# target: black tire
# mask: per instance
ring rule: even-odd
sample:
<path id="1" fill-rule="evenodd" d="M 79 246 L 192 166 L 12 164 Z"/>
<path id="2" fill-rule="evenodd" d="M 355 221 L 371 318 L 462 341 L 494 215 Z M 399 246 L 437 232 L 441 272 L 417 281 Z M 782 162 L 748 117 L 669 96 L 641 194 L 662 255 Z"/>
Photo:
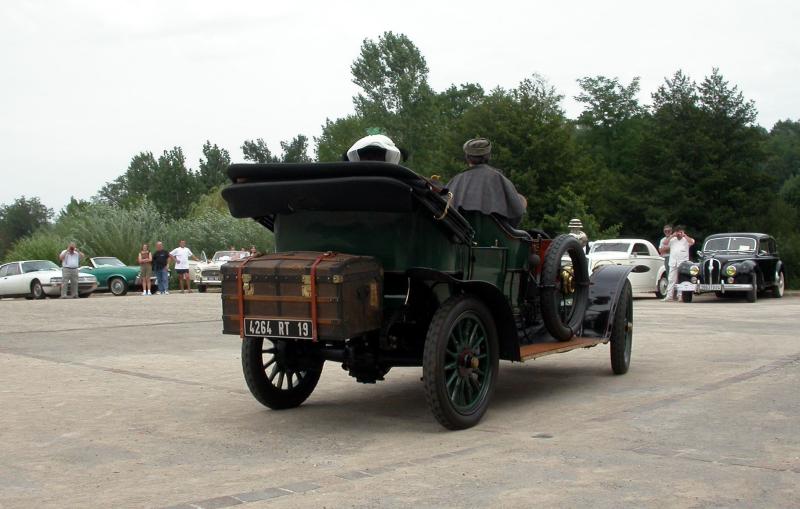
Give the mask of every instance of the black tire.
<path id="1" fill-rule="evenodd" d="M 463 294 L 449 298 L 435 313 L 428 329 L 423 352 L 423 377 L 426 400 L 431 411 L 439 423 L 446 428 L 453 430 L 468 428 L 477 424 L 485 414 L 495 388 L 499 367 L 499 354 L 497 332 L 493 317 L 484 303 L 474 297 Z"/>
<path id="2" fill-rule="evenodd" d="M 108 287 L 111 293 L 115 296 L 123 296 L 127 294 L 128 290 L 128 284 L 123 278 L 119 277 L 112 277 L 108 282 Z"/>
<path id="3" fill-rule="evenodd" d="M 580 330 L 588 302 L 589 280 L 586 257 L 580 242 L 574 237 L 570 235 L 559 235 L 551 244 L 546 253 L 542 271 L 541 284 L 541 296 L 542 318 L 549 333 L 556 339 L 560 341 L 566 341 L 570 339 Z M 565 278 L 561 259 L 565 255 L 569 255 L 572 262 L 572 273 Z M 568 297 L 572 297 L 572 305 L 567 305 Z"/>
<path id="4" fill-rule="evenodd" d="M 693 299 L 693 292 L 689 291 L 685 291 L 681 292 L 681 298 L 684 303 L 691 303 Z"/>
<path id="5" fill-rule="evenodd" d="M 287 340 L 273 342 L 259 338 L 247 337 L 242 342 L 242 364 L 244 376 L 250 392 L 260 403 L 274 410 L 293 408 L 303 403 L 311 395 L 319 380 L 325 360 L 314 353 L 310 344 Z"/>
<path id="6" fill-rule="evenodd" d="M 198 292 L 201 293 L 206 293 L 207 289 L 207 286 L 205 285 L 198 285 L 197 288 Z"/>
<path id="7" fill-rule="evenodd" d="M 785 276 L 783 270 L 781 270 L 778 275 L 778 281 L 777 279 L 776 284 L 772 289 L 772 296 L 775 298 L 782 298 L 784 294 L 785 290 Z"/>
<path id="8" fill-rule="evenodd" d="M 39 280 L 34 279 L 31 283 L 31 298 L 38 300 L 45 299 L 46 295 L 41 284 Z"/>
<path id="9" fill-rule="evenodd" d="M 629 370 L 632 349 L 633 329 L 633 309 L 632 292 L 630 282 L 626 280 L 625 284 L 619 299 L 614 315 L 614 321 L 610 341 L 610 355 L 612 370 L 614 374 L 619 375 L 624 374 Z"/>
<path id="10" fill-rule="evenodd" d="M 79 293 L 79 297 L 82 298 L 87 298 L 91 297 L 92 293 L 93 292 L 90 292 L 86 293 Z"/>
<path id="11" fill-rule="evenodd" d="M 657 288 L 655 292 L 654 292 L 657 298 L 662 299 L 666 297 L 666 290 L 668 286 L 668 279 L 666 275 L 662 275 L 662 276 L 657 283 Z"/>
<path id="12" fill-rule="evenodd" d="M 746 298 L 747 302 L 752 303 L 756 303 L 758 296 L 758 288 L 757 275 L 753 272 L 752 281 L 752 288 L 746 292 Z"/>

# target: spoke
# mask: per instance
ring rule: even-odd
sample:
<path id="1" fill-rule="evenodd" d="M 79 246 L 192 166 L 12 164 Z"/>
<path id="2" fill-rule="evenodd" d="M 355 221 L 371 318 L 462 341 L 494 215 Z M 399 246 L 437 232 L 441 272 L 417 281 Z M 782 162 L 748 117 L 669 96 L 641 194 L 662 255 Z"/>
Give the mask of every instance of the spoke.
<path id="1" fill-rule="evenodd" d="M 470 376 L 469 379 L 471 385 L 474 385 L 475 389 L 479 390 L 481 386 L 480 382 L 478 380 L 476 375 L 476 377 Z"/>
<path id="2" fill-rule="evenodd" d="M 475 322 L 475 326 L 474 326 L 470 335 L 467 343 L 471 348 L 473 346 L 473 342 L 476 336 L 478 329 L 480 325 L 478 322 Z"/>
<path id="3" fill-rule="evenodd" d="M 472 400 L 473 396 L 473 388 L 471 383 L 465 383 L 464 384 L 466 398 L 465 402 L 468 402 Z M 472 381 L 472 377 L 470 376 L 466 379 L 470 382 Z"/>
<path id="4" fill-rule="evenodd" d="M 456 350 L 455 352 L 448 349 L 446 349 L 446 353 L 453 357 L 455 357 L 457 358 L 459 354 L 458 353 Z"/>
<path id="5" fill-rule="evenodd" d="M 269 362 L 264 363 L 264 370 L 265 370 L 271 365 L 276 362 L 274 356 L 273 358 L 268 361 Z"/>
<path id="6" fill-rule="evenodd" d="M 446 382 L 446 386 L 449 390 L 450 389 L 452 384 L 453 384 L 458 377 L 458 371 L 456 370 L 448 379 Z"/>
<path id="7" fill-rule="evenodd" d="M 460 388 L 460 387 L 462 380 L 459 376 L 456 381 L 455 385 L 451 393 L 451 394 L 450 398 L 453 403 L 457 404 L 457 399 L 456 397 Z"/>
<path id="8" fill-rule="evenodd" d="M 474 368 L 473 371 L 478 377 L 479 375 L 479 377 L 484 375 L 484 372 L 480 369 L 478 368 Z"/>
<path id="9" fill-rule="evenodd" d="M 292 382 L 293 372 L 289 371 L 287 375 L 287 381 L 288 389 L 292 389 L 294 387 Z"/>
<path id="10" fill-rule="evenodd" d="M 454 362 L 447 364 L 444 366 L 444 370 L 447 371 L 454 369 L 457 367 L 457 362 Z"/>
<path id="11" fill-rule="evenodd" d="M 280 371 L 279 378 L 278 376 L 277 388 L 282 389 L 283 385 L 284 377 L 285 374 L 284 371 Z"/>
<path id="12" fill-rule="evenodd" d="M 278 372 L 278 366 L 279 365 L 275 364 L 268 378 L 269 378 L 269 381 L 272 382 L 277 374 Z"/>
<path id="13" fill-rule="evenodd" d="M 474 357 L 480 360 L 486 358 L 488 354 L 487 353 L 484 353 L 480 354 L 474 355 Z"/>

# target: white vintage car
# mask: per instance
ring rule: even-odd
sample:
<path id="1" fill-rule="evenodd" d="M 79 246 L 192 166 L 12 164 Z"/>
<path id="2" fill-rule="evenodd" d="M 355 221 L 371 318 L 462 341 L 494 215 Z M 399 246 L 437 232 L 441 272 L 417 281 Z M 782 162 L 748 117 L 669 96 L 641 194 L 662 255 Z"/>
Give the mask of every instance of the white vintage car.
<path id="1" fill-rule="evenodd" d="M 46 296 L 56 297 L 60 296 L 62 273 L 61 268 L 50 260 L 30 260 L 28 261 L 17 261 L 0 265 L 0 297 L 23 297 L 31 299 L 42 299 Z M 93 275 L 81 274 L 79 278 L 79 297 L 89 297 L 97 286 L 97 280 Z"/>
<path id="2" fill-rule="evenodd" d="M 607 239 L 593 242 L 588 257 L 588 265 L 590 273 L 601 266 L 609 264 L 624 265 L 630 265 L 635 267 L 628 277 L 634 293 L 654 293 L 657 297 L 662 298 L 666 295 L 668 273 L 666 271 L 664 260 L 652 243 L 643 239 Z"/>
<path id="3" fill-rule="evenodd" d="M 202 257 L 203 261 L 197 263 L 190 267 L 193 281 L 201 293 L 205 292 L 209 286 L 221 287 L 221 266 L 229 261 L 247 258 L 250 254 L 246 251 L 235 251 L 227 250 L 215 252 L 211 260 L 208 259 L 203 251 Z"/>

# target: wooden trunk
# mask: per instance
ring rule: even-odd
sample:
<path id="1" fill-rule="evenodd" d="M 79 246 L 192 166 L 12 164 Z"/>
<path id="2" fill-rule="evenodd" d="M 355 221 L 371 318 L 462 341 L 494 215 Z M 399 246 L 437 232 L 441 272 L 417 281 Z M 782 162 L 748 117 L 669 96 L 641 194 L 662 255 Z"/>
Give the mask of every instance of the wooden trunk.
<path id="1" fill-rule="evenodd" d="M 382 286 L 383 277 L 381 264 L 374 258 L 336 253 L 296 251 L 266 255 L 223 264 L 222 272 L 223 333 L 240 335 L 240 326 L 245 325 L 245 336 L 261 336 L 275 339 L 344 340 L 381 328 L 383 291 Z M 317 275 L 312 285 L 312 272 Z M 316 302 L 316 318 L 312 309 Z M 241 267 L 242 281 L 238 280 Z"/>

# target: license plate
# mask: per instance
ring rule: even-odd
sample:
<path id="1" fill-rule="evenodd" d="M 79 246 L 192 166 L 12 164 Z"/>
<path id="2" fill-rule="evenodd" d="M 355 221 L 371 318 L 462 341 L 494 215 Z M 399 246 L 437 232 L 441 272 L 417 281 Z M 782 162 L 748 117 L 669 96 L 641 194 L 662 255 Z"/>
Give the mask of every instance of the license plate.
<path id="1" fill-rule="evenodd" d="M 215 276 L 210 276 L 205 279 L 208 281 L 218 282 L 220 279 L 219 277 Z"/>
<path id="2" fill-rule="evenodd" d="M 312 326 L 310 320 L 261 319 L 245 318 L 244 322 L 245 332 L 245 336 L 263 337 L 279 339 L 312 339 Z"/>
<path id="3" fill-rule="evenodd" d="M 722 289 L 722 285 L 720 284 L 704 284 L 700 285 L 701 290 L 710 291 L 721 291 Z"/>

